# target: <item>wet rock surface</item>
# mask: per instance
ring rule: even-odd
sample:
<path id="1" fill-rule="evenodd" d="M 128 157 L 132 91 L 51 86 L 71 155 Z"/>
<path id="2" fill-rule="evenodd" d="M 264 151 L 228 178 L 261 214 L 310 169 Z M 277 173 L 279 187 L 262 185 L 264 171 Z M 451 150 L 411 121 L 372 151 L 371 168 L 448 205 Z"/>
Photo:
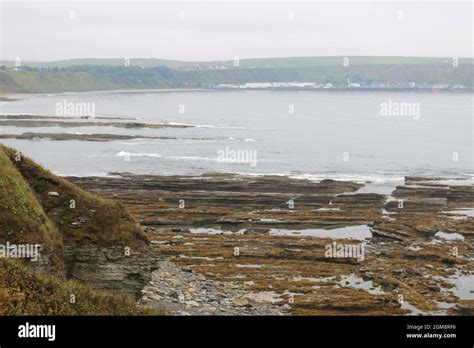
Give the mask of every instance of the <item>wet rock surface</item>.
<path id="1" fill-rule="evenodd" d="M 175 128 L 189 128 L 194 126 L 184 125 L 168 124 L 148 123 L 125 121 L 124 120 L 118 121 L 112 118 L 108 120 L 104 118 L 99 118 L 89 117 L 79 120 L 77 118 L 69 119 L 61 117 L 20 118 L 19 118 L 8 118 L 0 119 L 0 126 L 21 127 L 25 128 L 32 127 L 65 127 L 63 128 L 72 127 L 111 127 L 131 129 L 149 128 L 150 129 Z"/>
<path id="2" fill-rule="evenodd" d="M 166 263 L 152 273 L 152 283 L 145 286 L 142 300 L 149 305 L 164 308 L 175 314 L 223 315 L 220 305 L 231 313 L 246 314 L 268 314 L 270 309 L 277 314 L 312 315 L 386 315 L 473 314 L 474 271 L 473 258 L 474 207 L 472 182 L 434 178 L 409 177 L 389 195 L 359 191 L 365 183 L 328 180 L 314 182 L 279 176 L 248 177 L 228 174 L 211 174 L 193 177 L 167 176 L 139 176 L 114 173 L 117 177 L 69 179 L 86 189 L 120 201 L 139 219 L 144 230 L 149 236 L 153 252 Z M 218 299 L 215 303 L 206 297 L 206 285 Z M 370 230 L 371 236 L 359 236 L 357 226 Z M 265 308 L 257 309 L 255 303 L 265 302 Z M 322 228 L 327 232 L 323 238 L 318 233 Z M 346 234 L 349 227 L 354 229 L 354 235 Z M 341 255 L 335 251 L 342 245 Z M 179 279 L 176 285 L 169 279 Z"/>
<path id="3" fill-rule="evenodd" d="M 161 136 L 130 135 L 110 134 L 102 134 L 98 133 L 90 134 L 62 133 L 41 133 L 27 132 L 20 134 L 0 134 L 0 139 L 17 139 L 30 140 L 45 139 L 55 141 L 65 141 L 69 140 L 86 141 L 93 141 L 102 142 L 118 140 L 149 139 L 160 140 L 175 140 L 179 137 Z M 206 138 L 178 138 L 181 139 L 202 140 Z"/>

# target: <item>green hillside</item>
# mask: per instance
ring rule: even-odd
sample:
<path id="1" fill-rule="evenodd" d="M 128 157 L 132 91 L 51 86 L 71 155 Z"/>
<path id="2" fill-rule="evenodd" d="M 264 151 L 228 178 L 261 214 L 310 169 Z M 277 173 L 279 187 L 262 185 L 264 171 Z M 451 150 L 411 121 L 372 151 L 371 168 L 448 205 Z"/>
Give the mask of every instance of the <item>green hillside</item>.
<path id="1" fill-rule="evenodd" d="M 5 149 L 0 146 L 0 243 L 7 241 L 11 243 L 40 243 L 53 248 L 59 246 L 62 242 L 62 238 L 57 228 L 49 217 L 48 217 L 36 196 L 36 193 L 24 179 L 18 169 L 13 163 L 9 155 L 15 158 L 16 154 L 11 150 L 8 149 L 8 156 Z"/>
<path id="2" fill-rule="evenodd" d="M 452 58 L 409 57 L 387 57 L 355 56 L 349 57 L 336 56 L 332 57 L 302 57 L 280 58 L 266 58 L 246 59 L 240 60 L 240 67 L 284 67 L 288 68 L 295 67 L 295 68 L 308 67 L 342 66 L 344 59 L 348 59 L 349 66 L 357 66 L 362 65 L 366 66 L 373 65 L 443 65 L 452 63 Z M 468 63 L 472 64 L 473 59 L 467 58 L 462 58 L 457 60 L 460 64 L 464 63 Z M 230 65 L 233 61 L 225 62 Z"/>
<path id="3" fill-rule="evenodd" d="M 135 250 L 147 250 L 148 243 L 138 224 L 119 203 L 100 198 L 79 188 L 66 180 L 54 175 L 15 150 L 0 145 L 0 244 L 2 248 L 2 257 L 0 257 L 0 315 L 126 315 L 163 314 L 153 310 L 147 310 L 137 306 L 132 298 L 124 294 L 97 289 L 75 280 L 65 280 L 63 270 L 70 266 L 65 261 L 62 252 L 64 245 L 75 246 L 129 246 Z M 41 273 L 28 261 L 22 261 L 5 257 L 6 246 L 13 244 L 38 244 L 42 246 L 41 252 L 47 252 L 51 256 L 48 275 Z M 77 300 L 73 303 L 69 302 L 72 293 Z"/>
<path id="4" fill-rule="evenodd" d="M 419 63 L 407 64 L 358 64 L 352 63 L 346 67 L 341 64 L 303 67 L 245 67 L 221 69 L 172 69 L 164 66 L 145 68 L 137 67 L 84 65 L 58 69 L 45 69 L 29 68 L 17 71 L 10 69 L 0 69 L 0 92 L 8 93 L 23 92 L 52 92 L 130 89 L 173 88 L 196 88 L 218 84 L 244 84 L 250 82 L 308 82 L 345 84 L 348 78 L 353 82 L 369 83 L 374 82 L 403 83 L 414 82 L 418 84 L 445 84 L 469 86 L 473 87 L 473 64 L 460 62 L 457 67 L 447 63 L 443 64 L 438 62 L 434 64 L 425 64 Z M 282 60 L 281 65 L 287 64 Z"/>
<path id="5" fill-rule="evenodd" d="M 326 57 L 285 57 L 263 58 L 248 58 L 239 60 L 239 67 L 298 67 L 307 67 L 336 66 L 341 65 L 345 57 L 341 56 L 330 56 Z M 365 56 L 352 56 L 348 57 L 350 65 L 417 65 L 421 64 L 436 65 L 452 64 L 453 57 L 387 57 Z M 73 59 L 45 62 L 24 61 L 21 65 L 41 68 L 52 68 L 54 67 L 63 68 L 80 65 L 124 66 L 124 58 L 85 58 L 81 59 Z M 171 68 L 175 68 L 218 65 L 233 66 L 235 60 L 214 61 L 183 61 L 152 58 L 130 58 L 131 65 L 143 67 L 154 67 L 161 66 Z M 473 58 L 458 58 L 460 64 L 473 63 Z M 0 65 L 14 66 L 14 61 L 0 61 Z"/>
<path id="6" fill-rule="evenodd" d="M 0 212 L 0 243 L 38 243 L 52 249 L 56 249 L 65 243 L 93 244 L 99 246 L 114 246 L 118 245 L 144 248 L 148 244 L 137 223 L 123 207 L 118 203 L 101 198 L 85 191 L 65 180 L 54 175 L 22 154 L 19 160 L 17 151 L 0 145 L 0 204 L 2 208 Z M 70 205 L 73 200 L 75 205 Z"/>
<path id="7" fill-rule="evenodd" d="M 38 68 L 65 68 L 74 66 L 87 65 L 112 66 L 125 66 L 125 58 L 84 58 L 80 59 L 73 59 L 53 61 L 49 62 L 29 61 L 21 61 L 22 66 L 26 66 Z M 130 66 L 149 67 L 155 67 L 162 66 L 172 68 L 177 68 L 191 66 L 214 64 L 213 62 L 191 62 L 153 58 L 129 58 Z M 12 67 L 15 65 L 15 61 L 0 61 L 0 65 Z"/>

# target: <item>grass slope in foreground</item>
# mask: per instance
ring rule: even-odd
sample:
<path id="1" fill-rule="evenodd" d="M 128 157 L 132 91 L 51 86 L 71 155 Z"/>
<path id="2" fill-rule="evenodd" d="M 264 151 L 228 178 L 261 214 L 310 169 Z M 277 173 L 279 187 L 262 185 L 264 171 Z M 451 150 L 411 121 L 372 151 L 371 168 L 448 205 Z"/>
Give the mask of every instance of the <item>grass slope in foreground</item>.
<path id="1" fill-rule="evenodd" d="M 5 246 L 7 242 L 17 244 L 41 244 L 44 249 L 54 253 L 52 259 L 58 269 L 65 267 L 61 255 L 61 250 L 63 245 L 90 245 L 95 246 L 128 245 L 138 249 L 146 249 L 147 242 L 136 222 L 120 204 L 100 198 L 77 187 L 64 179 L 55 176 L 26 157 L 22 156 L 14 150 L 0 145 L 0 245 Z M 45 275 L 28 267 L 29 261 L 24 262 L 0 257 L 0 315 L 68 315 L 72 314 L 93 315 L 160 314 L 137 306 L 131 298 L 125 295 L 97 289 L 76 281 L 65 281 L 62 276 Z M 72 224 L 80 218 L 86 221 L 78 227 Z M 76 304 L 69 303 L 71 293 L 76 295 Z M 75 209 L 70 208 L 71 200 L 75 201 Z M 59 195 L 48 195 L 54 191 Z"/>
<path id="2" fill-rule="evenodd" d="M 93 244 L 99 246 L 129 246 L 140 249 L 146 247 L 146 238 L 142 233 L 137 222 L 125 209 L 121 204 L 101 198 L 83 190 L 66 180 L 54 175 L 26 157 L 7 147 L 0 146 L 0 204 L 2 208 L 0 218 L 0 238 L 11 242 L 40 243 L 48 247 L 54 247 L 68 243 Z"/>
<path id="3" fill-rule="evenodd" d="M 44 275 L 33 271 L 19 261 L 14 260 L 0 259 L 0 315 L 134 315 L 161 314 L 157 312 L 137 306 L 128 295 L 113 293 L 109 291 L 96 289 L 73 280 L 65 281 L 54 276 Z M 71 305 L 70 300 L 71 293 L 75 295 L 75 303 Z"/>

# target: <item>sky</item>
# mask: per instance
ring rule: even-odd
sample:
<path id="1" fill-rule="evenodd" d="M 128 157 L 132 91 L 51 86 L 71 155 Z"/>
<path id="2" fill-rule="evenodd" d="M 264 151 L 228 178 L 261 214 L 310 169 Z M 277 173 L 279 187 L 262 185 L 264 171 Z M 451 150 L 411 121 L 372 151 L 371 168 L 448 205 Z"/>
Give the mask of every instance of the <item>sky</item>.
<path id="1" fill-rule="evenodd" d="M 309 1 L 303 2 L 285 1 L 273 2 L 269 1 L 181 2 L 153 1 L 142 2 L 136 1 L 88 1 L 76 2 L 8 1 L 0 0 L 0 60 L 46 61 L 76 58 L 160 58 L 193 61 L 239 59 L 257 57 L 335 56 L 406 56 L 473 57 L 473 4 L 469 1 L 375 2 Z"/>

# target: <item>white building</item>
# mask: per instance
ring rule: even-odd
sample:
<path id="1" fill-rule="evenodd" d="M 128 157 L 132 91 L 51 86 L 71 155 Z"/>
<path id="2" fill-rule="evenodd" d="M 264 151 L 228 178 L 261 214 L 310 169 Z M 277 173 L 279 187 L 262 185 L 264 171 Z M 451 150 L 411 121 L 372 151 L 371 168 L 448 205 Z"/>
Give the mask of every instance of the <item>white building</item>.
<path id="1" fill-rule="evenodd" d="M 247 83 L 242 87 L 245 88 L 270 88 L 272 87 L 272 83 Z"/>

